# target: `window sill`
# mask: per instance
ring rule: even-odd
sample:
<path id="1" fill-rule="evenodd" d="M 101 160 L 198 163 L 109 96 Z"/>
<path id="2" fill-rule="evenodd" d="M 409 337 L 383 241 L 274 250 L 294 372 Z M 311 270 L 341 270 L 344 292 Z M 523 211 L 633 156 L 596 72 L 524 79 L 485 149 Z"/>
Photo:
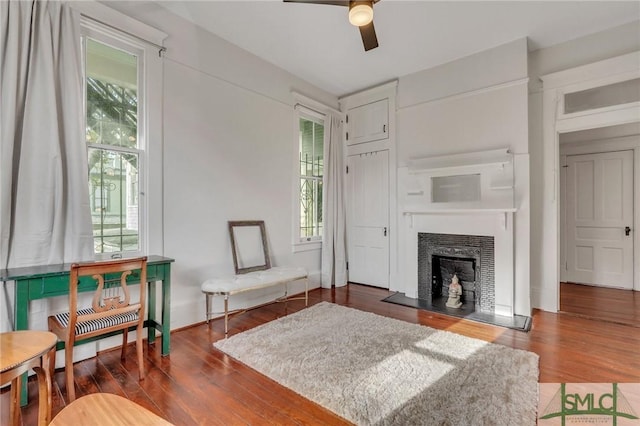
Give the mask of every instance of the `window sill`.
<path id="1" fill-rule="evenodd" d="M 320 250 L 322 247 L 322 241 L 320 240 L 316 240 L 314 241 L 310 241 L 298 242 L 293 244 L 293 252 L 295 253 L 316 250 Z"/>
<path id="2" fill-rule="evenodd" d="M 144 256 L 148 255 L 140 251 L 128 251 L 124 252 L 118 252 L 98 253 L 94 253 L 94 261 L 104 261 L 126 259 L 135 258 Z"/>

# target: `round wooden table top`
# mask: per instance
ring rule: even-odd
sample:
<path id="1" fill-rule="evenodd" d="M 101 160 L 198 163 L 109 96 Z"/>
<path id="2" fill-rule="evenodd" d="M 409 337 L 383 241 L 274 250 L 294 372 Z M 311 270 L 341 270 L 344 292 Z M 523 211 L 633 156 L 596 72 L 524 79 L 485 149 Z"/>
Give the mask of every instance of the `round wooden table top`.
<path id="1" fill-rule="evenodd" d="M 19 331 L 0 333 L 0 372 L 8 371 L 32 359 L 41 357 L 49 351 L 57 342 L 57 338 L 55 334 L 47 331 L 26 330 Z"/>
<path id="2" fill-rule="evenodd" d="M 151 425 L 167 425 L 171 426 L 172 424 L 148 410 L 127 399 L 114 394 L 104 393 L 96 393 L 80 397 L 60 411 L 51 422 L 49 426 L 83 425 L 102 426 L 111 426 L 134 425 L 138 426 Z"/>

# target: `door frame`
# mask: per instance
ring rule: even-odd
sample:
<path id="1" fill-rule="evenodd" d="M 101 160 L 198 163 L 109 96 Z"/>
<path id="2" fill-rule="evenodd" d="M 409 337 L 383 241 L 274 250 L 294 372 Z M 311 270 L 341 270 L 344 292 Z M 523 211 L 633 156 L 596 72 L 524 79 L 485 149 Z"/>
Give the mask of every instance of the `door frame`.
<path id="1" fill-rule="evenodd" d="M 386 236 L 388 237 L 390 231 L 392 216 L 390 197 L 391 189 L 389 185 L 392 168 L 390 162 L 390 152 L 387 148 L 379 151 L 364 152 L 356 154 L 351 154 L 347 156 L 346 165 L 354 167 L 349 162 L 350 157 L 374 155 L 381 153 L 386 153 L 387 159 L 387 218 L 387 225 L 386 223 L 387 232 Z M 347 241 L 347 260 L 350 261 L 351 249 L 351 240 L 350 231 L 354 223 L 352 219 L 349 211 L 352 207 L 349 180 L 348 174 L 352 173 L 350 169 L 345 180 L 346 207 L 347 211 L 346 217 Z M 391 262 L 391 255 L 392 251 L 390 238 L 386 238 L 387 246 L 387 286 L 382 286 L 363 282 L 362 284 L 369 285 L 380 288 L 391 290 L 391 279 L 392 275 Z M 348 281 L 351 282 L 351 278 L 348 269 Z"/>
<path id="2" fill-rule="evenodd" d="M 542 190 L 542 204 L 541 208 L 542 224 L 540 245 L 540 284 L 532 298 L 535 306 L 547 311 L 555 312 L 559 311 L 560 293 L 560 156 L 559 138 L 561 134 L 575 131 L 606 127 L 621 124 L 640 122 L 640 102 L 635 102 L 570 114 L 562 114 L 565 94 L 607 85 L 640 77 L 640 71 L 637 66 L 640 61 L 640 50 L 629 54 L 550 74 L 540 77 L 543 82 L 543 103 Z M 637 228 L 640 224 L 640 197 L 636 197 L 634 205 L 634 265 L 639 263 L 640 232 Z M 640 151 L 634 148 L 634 167 L 636 171 L 634 178 L 634 190 L 640 189 L 640 180 L 638 172 Z M 634 290 L 640 291 L 640 268 L 634 268 Z"/>
<path id="3" fill-rule="evenodd" d="M 566 208 L 567 203 L 566 176 L 566 169 L 561 167 L 567 164 L 567 156 L 593 154 L 622 151 L 633 151 L 634 216 L 633 221 L 633 226 L 634 230 L 640 226 L 639 219 L 640 202 L 639 201 L 640 195 L 636 195 L 639 185 L 640 172 L 638 168 L 640 165 L 640 135 L 617 137 L 606 139 L 600 139 L 592 141 L 565 143 L 560 146 L 560 235 L 560 281 L 566 282 L 566 270 L 564 266 L 567 259 L 567 246 L 566 242 L 568 237 L 567 213 Z M 638 239 L 635 231 L 634 233 L 633 256 L 637 261 L 639 248 L 637 244 Z M 633 289 L 637 291 L 638 279 L 637 273 L 639 268 L 634 268 L 634 276 Z"/>
<path id="4" fill-rule="evenodd" d="M 389 227 L 388 231 L 389 239 L 389 290 L 404 292 L 405 283 L 399 279 L 398 242 L 399 217 L 397 211 L 397 158 L 396 135 L 396 103 L 398 79 L 387 83 L 346 96 L 339 99 L 340 109 L 343 113 L 354 107 L 386 98 L 388 99 L 388 121 L 389 133 L 387 139 L 351 145 L 346 144 L 346 126 L 344 126 L 343 143 L 343 155 L 345 166 L 348 156 L 369 152 L 389 150 Z M 346 183 L 346 169 L 344 179 Z"/>

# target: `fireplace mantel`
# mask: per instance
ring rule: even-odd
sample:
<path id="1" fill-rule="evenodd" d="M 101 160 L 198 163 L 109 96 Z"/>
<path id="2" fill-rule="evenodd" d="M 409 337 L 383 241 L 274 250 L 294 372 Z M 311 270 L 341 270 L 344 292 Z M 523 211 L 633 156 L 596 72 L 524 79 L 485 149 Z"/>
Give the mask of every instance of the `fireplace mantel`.
<path id="1" fill-rule="evenodd" d="M 403 216 L 408 217 L 409 221 L 408 226 L 413 229 L 414 225 L 414 216 L 421 217 L 427 215 L 448 215 L 452 217 L 466 215 L 479 215 L 483 216 L 492 215 L 498 215 L 500 220 L 500 227 L 502 230 L 506 230 L 510 217 L 513 213 L 517 212 L 517 208 L 475 209 L 457 208 L 459 209 L 439 210 L 431 210 L 409 211 L 402 212 Z"/>
<path id="2" fill-rule="evenodd" d="M 458 171 L 466 168 L 503 167 L 512 163 L 513 159 L 509 148 L 501 148 L 503 149 L 473 152 L 458 154 L 410 159 L 408 162 L 409 173 L 414 174 L 439 172 L 444 171 L 445 173 Z"/>
<path id="3" fill-rule="evenodd" d="M 418 237 L 419 233 L 448 234 L 493 237 L 495 242 L 495 294 L 494 315 L 514 316 L 515 272 L 514 226 L 521 202 L 516 196 L 516 157 L 506 149 L 414 159 L 408 161 L 406 165 L 398 168 L 398 212 L 402 219 L 399 231 L 399 280 L 403 285 L 407 297 L 418 298 Z M 522 172 L 527 171 L 528 163 L 519 162 Z"/>

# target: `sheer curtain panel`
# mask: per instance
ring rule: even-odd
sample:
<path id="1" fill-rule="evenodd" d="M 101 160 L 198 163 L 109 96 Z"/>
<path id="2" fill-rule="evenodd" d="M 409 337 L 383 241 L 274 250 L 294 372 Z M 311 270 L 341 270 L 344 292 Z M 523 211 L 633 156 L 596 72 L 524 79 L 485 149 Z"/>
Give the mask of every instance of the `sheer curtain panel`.
<path id="1" fill-rule="evenodd" d="M 321 284 L 323 288 L 339 287 L 347 284 L 346 258 L 346 213 L 344 199 L 344 165 L 342 143 L 342 122 L 340 117 L 332 113 L 327 116 L 330 121 L 329 131 L 326 139 L 324 156 L 325 160 L 325 169 L 323 187 L 323 232 L 321 278 Z"/>
<path id="2" fill-rule="evenodd" d="M 87 160 L 83 133 L 82 82 L 79 16 L 65 2 L 41 1 L 0 1 L 0 82 L 1 100 L 0 121 L 0 268 L 89 260 L 93 258 L 93 239 L 89 206 Z"/>

